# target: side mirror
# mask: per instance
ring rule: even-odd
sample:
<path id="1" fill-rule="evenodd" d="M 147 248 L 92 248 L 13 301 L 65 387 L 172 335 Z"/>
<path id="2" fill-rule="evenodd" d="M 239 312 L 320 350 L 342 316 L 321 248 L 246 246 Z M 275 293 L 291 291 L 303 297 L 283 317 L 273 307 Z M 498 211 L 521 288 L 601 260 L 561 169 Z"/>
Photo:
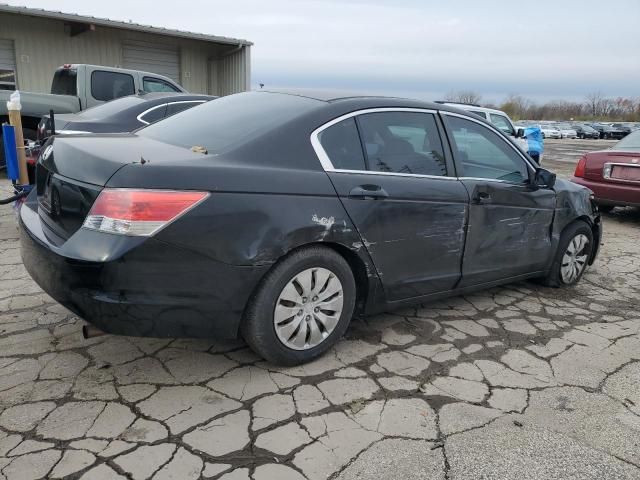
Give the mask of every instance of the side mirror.
<path id="1" fill-rule="evenodd" d="M 538 168 L 535 173 L 532 185 L 534 188 L 539 189 L 541 188 L 550 189 L 554 187 L 556 180 L 556 174 L 542 168 Z"/>
<path id="2" fill-rule="evenodd" d="M 524 138 L 525 136 L 525 130 L 522 128 L 517 128 L 515 137 L 518 138 Z"/>

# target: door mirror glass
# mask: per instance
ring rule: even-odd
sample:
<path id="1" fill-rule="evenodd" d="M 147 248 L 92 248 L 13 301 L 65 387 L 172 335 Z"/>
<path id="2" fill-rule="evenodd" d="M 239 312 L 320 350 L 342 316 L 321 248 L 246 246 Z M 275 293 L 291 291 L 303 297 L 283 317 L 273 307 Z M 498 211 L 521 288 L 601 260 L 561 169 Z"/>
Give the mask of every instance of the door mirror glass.
<path id="1" fill-rule="evenodd" d="M 556 174 L 542 168 L 537 168 L 534 178 L 534 186 L 537 188 L 542 188 L 551 189 L 555 184 L 556 178 Z"/>
<path id="2" fill-rule="evenodd" d="M 516 131 L 516 138 L 524 138 L 525 136 L 525 130 L 522 128 L 518 128 Z"/>

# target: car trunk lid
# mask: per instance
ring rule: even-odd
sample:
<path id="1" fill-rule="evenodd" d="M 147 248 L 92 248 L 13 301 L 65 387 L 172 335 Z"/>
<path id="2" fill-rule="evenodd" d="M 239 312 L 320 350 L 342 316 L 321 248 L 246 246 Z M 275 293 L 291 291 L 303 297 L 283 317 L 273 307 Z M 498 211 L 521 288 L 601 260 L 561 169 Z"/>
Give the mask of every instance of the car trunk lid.
<path id="1" fill-rule="evenodd" d="M 123 167 L 130 164 L 179 158 L 196 154 L 185 149 L 130 134 L 103 134 L 54 137 L 44 146 L 36 167 L 36 186 L 39 216 L 51 232 L 54 243 L 61 244 L 81 227 L 90 209 L 100 192 L 114 174 Z"/>

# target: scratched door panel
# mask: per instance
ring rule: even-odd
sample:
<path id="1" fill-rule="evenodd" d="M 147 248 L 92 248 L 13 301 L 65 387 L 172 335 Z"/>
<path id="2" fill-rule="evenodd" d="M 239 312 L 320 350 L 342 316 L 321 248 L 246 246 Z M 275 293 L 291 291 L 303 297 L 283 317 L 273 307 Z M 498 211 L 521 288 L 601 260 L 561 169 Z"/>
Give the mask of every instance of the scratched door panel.
<path id="1" fill-rule="evenodd" d="M 460 286 L 468 286 L 541 270 L 546 266 L 551 254 L 551 228 L 556 200 L 555 191 L 546 189 L 532 190 L 529 186 L 483 180 L 463 179 L 472 200 L 469 209 L 469 220 L 462 272 L 463 276 Z M 481 191 L 484 197 L 481 203 L 474 203 Z"/>
<path id="2" fill-rule="evenodd" d="M 468 195 L 461 182 L 452 178 L 434 178 L 382 175 L 351 172 L 328 172 L 330 177 L 346 210 L 362 238 L 363 246 L 369 251 L 382 282 L 388 300 L 393 301 L 452 289 L 460 279 Z M 353 189 L 363 185 L 375 185 L 381 187 L 388 196 L 381 198 L 352 197 Z"/>

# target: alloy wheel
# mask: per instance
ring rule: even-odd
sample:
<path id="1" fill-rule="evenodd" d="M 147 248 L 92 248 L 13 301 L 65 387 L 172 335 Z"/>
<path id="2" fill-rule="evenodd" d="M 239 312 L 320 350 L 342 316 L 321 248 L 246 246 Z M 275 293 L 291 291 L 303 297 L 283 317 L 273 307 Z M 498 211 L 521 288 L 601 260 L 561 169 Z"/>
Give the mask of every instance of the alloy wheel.
<path id="1" fill-rule="evenodd" d="M 319 267 L 307 269 L 295 275 L 285 286 L 277 299 L 274 314 L 274 323 L 275 331 L 279 339 L 286 347 L 296 350 L 305 350 L 315 347 L 325 341 L 336 327 L 342 314 L 344 297 L 343 287 L 339 278 L 332 271 Z"/>
<path id="2" fill-rule="evenodd" d="M 585 234 L 578 234 L 570 241 L 565 252 L 562 259 L 561 270 L 561 275 L 562 279 L 565 284 L 571 284 L 577 280 L 585 268 L 587 263 L 588 255 L 589 240 Z"/>

